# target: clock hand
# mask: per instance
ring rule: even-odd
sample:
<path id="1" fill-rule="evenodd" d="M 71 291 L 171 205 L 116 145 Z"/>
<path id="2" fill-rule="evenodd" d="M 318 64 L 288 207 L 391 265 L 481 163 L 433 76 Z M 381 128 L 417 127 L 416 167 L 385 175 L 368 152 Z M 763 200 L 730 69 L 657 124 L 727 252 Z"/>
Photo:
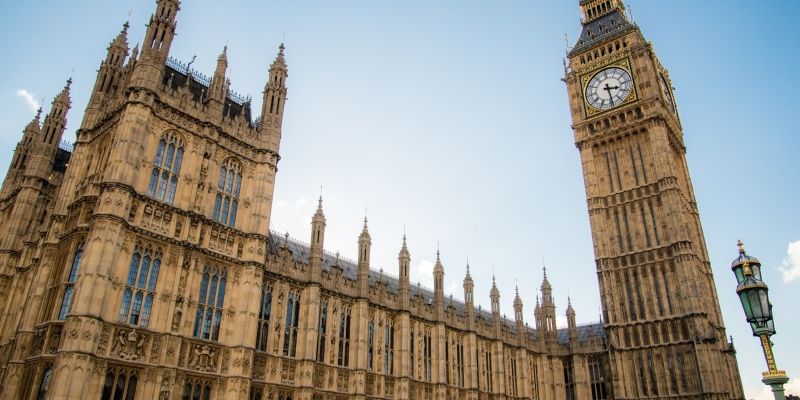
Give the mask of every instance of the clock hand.
<path id="1" fill-rule="evenodd" d="M 611 106 L 614 106 L 614 102 L 613 97 L 611 93 L 611 90 L 618 90 L 620 86 L 610 87 L 611 86 L 607 83 L 606 83 L 604 88 L 603 89 L 607 91 L 609 96 L 609 100 L 611 104 Z"/>

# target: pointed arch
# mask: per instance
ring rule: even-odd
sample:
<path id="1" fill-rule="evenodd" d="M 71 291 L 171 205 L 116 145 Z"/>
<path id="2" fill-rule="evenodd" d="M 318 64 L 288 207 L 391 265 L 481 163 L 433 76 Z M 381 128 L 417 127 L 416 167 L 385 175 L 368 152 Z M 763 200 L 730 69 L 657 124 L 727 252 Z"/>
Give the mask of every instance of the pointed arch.
<path id="1" fill-rule="evenodd" d="M 72 300 L 74 296 L 75 285 L 79 271 L 80 264 L 83 254 L 85 242 L 81 241 L 76 247 L 68 275 L 67 275 L 60 309 L 58 317 L 59 320 L 64 320 L 67 314 L 70 310 Z"/>
<path id="2" fill-rule="evenodd" d="M 235 222 L 238 210 L 238 203 L 242 180 L 242 163 L 237 159 L 230 157 L 222 163 L 219 174 L 217 192 L 214 205 L 213 214 L 213 220 L 228 226 L 235 226 Z"/>
<path id="3" fill-rule="evenodd" d="M 148 185 L 147 192 L 149 196 L 166 203 L 173 204 L 185 150 L 184 141 L 182 137 L 175 131 L 169 131 L 164 133 L 159 141 L 154 158 L 150 181 Z"/>

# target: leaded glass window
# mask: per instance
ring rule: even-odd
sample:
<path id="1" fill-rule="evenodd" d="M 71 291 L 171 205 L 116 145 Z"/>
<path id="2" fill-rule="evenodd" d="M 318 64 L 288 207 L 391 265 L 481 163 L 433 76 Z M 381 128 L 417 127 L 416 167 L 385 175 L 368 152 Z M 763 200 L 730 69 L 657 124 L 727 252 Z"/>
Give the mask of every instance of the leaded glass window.
<path id="1" fill-rule="evenodd" d="M 350 316 L 351 311 L 349 306 L 345 306 L 341 311 L 339 324 L 338 351 L 337 366 L 349 366 L 350 335 L 351 315 Z"/>
<path id="2" fill-rule="evenodd" d="M 218 340 L 226 285 L 226 273 L 210 266 L 206 265 L 201 282 L 193 336 L 200 338 L 214 340 Z"/>
<path id="3" fill-rule="evenodd" d="M 269 329 L 270 323 L 274 282 L 266 280 L 262 286 L 261 299 L 258 318 L 257 341 L 257 350 L 262 351 L 267 351 L 269 335 Z"/>
<path id="4" fill-rule="evenodd" d="M 83 248 L 84 244 L 80 243 L 76 249 L 67 279 L 58 318 L 63 321 L 69 311 L 74 294 L 75 284 L 79 270 L 80 263 L 83 253 Z"/>
<path id="5" fill-rule="evenodd" d="M 144 327 L 148 326 L 154 299 L 155 290 L 161 263 L 161 251 L 144 248 L 138 243 L 132 256 L 119 315 L 120 322 Z"/>
<path id="6" fill-rule="evenodd" d="M 135 398 L 138 379 L 136 370 L 132 370 L 120 367 L 109 367 L 101 394 L 101 400 L 126 400 Z"/>
<path id="7" fill-rule="evenodd" d="M 291 290 L 288 295 L 287 306 L 286 310 L 283 354 L 284 356 L 295 357 L 296 353 L 296 349 L 300 309 L 300 294 L 295 290 Z"/>
<path id="8" fill-rule="evenodd" d="M 184 152 L 184 146 L 179 137 L 170 131 L 162 136 L 159 142 L 153 164 L 150 180 L 147 191 L 148 196 L 164 202 L 172 204 L 174 200 Z"/>
<path id="9" fill-rule="evenodd" d="M 384 366 L 383 370 L 385 374 L 389 375 L 393 375 L 394 359 L 394 333 L 393 324 L 392 320 L 387 320 L 384 329 Z"/>
<path id="10" fill-rule="evenodd" d="M 213 220 L 220 223 L 230 226 L 235 226 L 235 222 L 238 209 L 238 200 L 240 192 L 242 176 L 241 171 L 241 165 L 233 159 L 229 159 L 220 169 L 218 184 L 213 213 Z"/>

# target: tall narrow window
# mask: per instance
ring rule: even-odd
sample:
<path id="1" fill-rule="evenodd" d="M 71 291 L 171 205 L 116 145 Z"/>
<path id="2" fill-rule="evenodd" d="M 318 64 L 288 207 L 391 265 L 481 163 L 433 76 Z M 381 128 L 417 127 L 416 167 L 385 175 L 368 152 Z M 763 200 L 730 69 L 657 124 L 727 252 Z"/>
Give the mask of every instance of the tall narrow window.
<path id="1" fill-rule="evenodd" d="M 571 358 L 563 358 L 564 371 L 565 391 L 565 395 L 567 400 L 575 400 L 575 386 L 573 369 L 572 362 Z"/>
<path id="2" fill-rule="evenodd" d="M 262 286 L 261 297 L 258 319 L 257 336 L 257 351 L 267 351 L 269 332 L 271 313 L 272 300 L 273 282 L 266 280 Z"/>
<path id="3" fill-rule="evenodd" d="M 450 380 L 450 366 L 451 362 L 450 357 L 450 349 L 449 351 L 450 341 L 446 337 L 445 342 L 445 383 L 449 385 L 451 383 Z"/>
<path id="4" fill-rule="evenodd" d="M 283 354 L 284 356 L 295 357 L 296 353 L 297 336 L 298 330 L 300 307 L 300 295 L 296 290 L 291 290 L 288 295 L 287 306 L 285 320 L 285 325 Z"/>
<path id="5" fill-rule="evenodd" d="M 423 380 L 430 382 L 431 380 L 431 369 L 432 365 L 431 358 L 432 354 L 431 341 L 431 335 L 430 331 L 426 331 L 423 336 L 423 367 L 424 375 Z"/>
<path id="6" fill-rule="evenodd" d="M 242 178 L 241 171 L 241 165 L 233 159 L 229 159 L 220 169 L 217 191 L 213 213 L 213 220 L 220 223 L 230 226 L 234 226 L 238 208 L 238 200 L 241 187 L 241 182 Z"/>
<path id="7" fill-rule="evenodd" d="M 119 322 L 146 327 L 148 325 L 154 298 L 155 289 L 161 262 L 161 254 L 160 250 L 143 249 L 141 244 L 137 244 L 131 262 L 119 314 Z"/>
<path id="8" fill-rule="evenodd" d="M 374 320 L 370 320 L 368 326 L 368 331 L 367 354 L 367 369 L 369 372 L 373 371 L 374 349 Z"/>
<path id="9" fill-rule="evenodd" d="M 344 306 L 340 315 L 339 328 L 339 336 L 337 366 L 349 366 L 350 335 L 350 329 L 351 319 L 349 306 Z"/>
<path id="10" fill-rule="evenodd" d="M 317 357 L 317 362 L 324 362 L 325 352 L 325 344 L 327 339 L 328 301 L 326 300 L 322 300 L 320 308 L 320 312 L 318 322 L 318 334 Z"/>
<path id="11" fill-rule="evenodd" d="M 414 378 L 416 369 L 415 366 L 415 333 L 413 325 L 410 331 L 409 344 L 410 348 L 409 355 L 409 364 L 411 371 L 411 377 Z"/>
<path id="12" fill-rule="evenodd" d="M 42 378 L 40 382 L 39 389 L 37 395 L 37 400 L 44 400 L 52 377 L 52 366 L 48 366 L 43 373 Z"/>
<path id="13" fill-rule="evenodd" d="M 487 350 L 485 353 L 485 364 L 487 379 L 487 390 L 492 393 L 493 390 L 493 378 L 492 363 L 492 359 L 491 350 Z"/>
<path id="14" fill-rule="evenodd" d="M 152 197 L 164 202 L 172 204 L 174 200 L 184 152 L 184 147 L 183 143 L 175 134 L 168 132 L 163 136 L 159 142 L 153 164 L 150 181 L 148 187 L 148 196 Z"/>
<path id="15" fill-rule="evenodd" d="M 193 336 L 200 338 L 214 340 L 218 340 L 227 279 L 225 271 L 220 271 L 215 268 L 206 265 L 202 276 Z"/>
<path id="16" fill-rule="evenodd" d="M 83 253 L 83 248 L 84 244 L 80 243 L 77 247 L 66 283 L 58 319 L 62 320 L 66 318 L 66 316 L 69 311 L 74 294 L 74 288 L 79 270 L 79 266 Z"/>
<path id="17" fill-rule="evenodd" d="M 588 359 L 590 378 L 592 400 L 606 400 L 608 397 L 608 392 L 606 387 L 604 375 L 603 360 L 600 356 L 593 356 Z"/>
<path id="18" fill-rule="evenodd" d="M 461 340 L 459 340 L 456 345 L 456 359 L 457 379 L 457 383 L 459 387 L 464 387 L 464 348 L 463 344 Z"/>
<path id="19" fill-rule="evenodd" d="M 394 359 L 394 333 L 393 324 L 392 320 L 387 319 L 386 323 L 384 327 L 384 366 L 383 370 L 385 374 L 389 375 L 393 375 Z"/>
<path id="20" fill-rule="evenodd" d="M 511 372 L 510 377 L 510 387 L 511 391 L 510 395 L 513 397 L 517 397 L 517 366 L 515 357 L 511 356 L 510 359 L 510 368 Z"/>
<path id="21" fill-rule="evenodd" d="M 134 399 L 138 380 L 136 371 L 117 367 L 110 367 L 106 376 L 105 382 L 101 394 L 101 400 L 109 400 Z"/>

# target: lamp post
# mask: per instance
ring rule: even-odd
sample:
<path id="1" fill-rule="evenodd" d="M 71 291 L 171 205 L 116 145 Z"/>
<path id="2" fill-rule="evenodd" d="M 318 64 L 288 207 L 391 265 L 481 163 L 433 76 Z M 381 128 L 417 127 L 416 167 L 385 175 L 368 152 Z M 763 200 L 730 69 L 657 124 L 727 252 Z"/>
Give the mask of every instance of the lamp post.
<path id="1" fill-rule="evenodd" d="M 777 369 L 772 349 L 772 344 L 769 337 L 776 333 L 772 313 L 772 307 L 768 297 L 768 288 L 761 275 L 761 265 L 758 259 L 747 255 L 742 242 L 738 240 L 739 255 L 732 263 L 731 268 L 735 275 L 738 283 L 736 290 L 742 305 L 747 320 L 750 324 L 754 336 L 759 337 L 767 364 L 769 370 L 762 373 L 762 382 L 771 387 L 776 400 L 785 400 L 783 385 L 789 381 L 785 371 Z"/>

